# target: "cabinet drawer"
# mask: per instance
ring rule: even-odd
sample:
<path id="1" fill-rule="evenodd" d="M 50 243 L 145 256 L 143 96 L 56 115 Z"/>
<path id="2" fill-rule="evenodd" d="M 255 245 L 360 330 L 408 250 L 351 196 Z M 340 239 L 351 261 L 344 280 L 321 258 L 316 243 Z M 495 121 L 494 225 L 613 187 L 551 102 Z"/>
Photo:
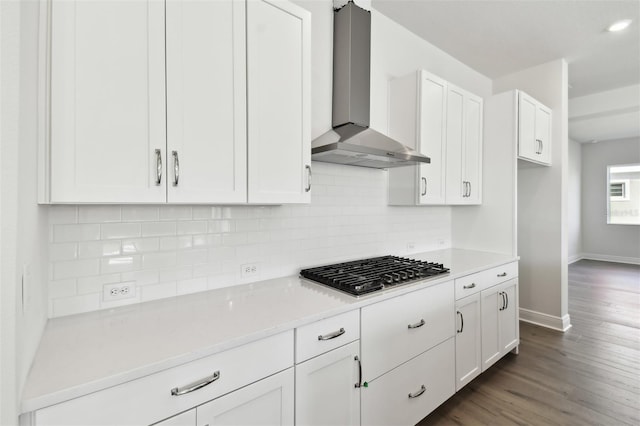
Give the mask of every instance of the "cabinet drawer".
<path id="1" fill-rule="evenodd" d="M 296 329 L 296 364 L 360 338 L 360 320 L 359 311 L 356 310 L 321 320 Z"/>
<path id="2" fill-rule="evenodd" d="M 450 337 L 454 336 L 454 297 L 453 282 L 450 281 L 361 308 L 361 337 L 363 380 L 370 381 Z"/>
<path id="3" fill-rule="evenodd" d="M 361 416 L 363 425 L 414 425 L 450 397 L 455 392 L 455 352 L 454 337 L 446 341 L 371 382 L 367 388 L 362 388 L 361 398 L 362 402 L 362 409 Z"/>
<path id="4" fill-rule="evenodd" d="M 176 367 L 56 405 L 39 410 L 35 414 L 35 425 L 82 425 L 149 424 L 186 410 L 289 367 L 293 366 L 293 331 L 283 333 L 213 355 Z M 179 395 L 172 395 L 172 389 L 185 390 L 190 385 L 210 376 L 219 371 L 218 379 L 199 389 Z"/>
<path id="5" fill-rule="evenodd" d="M 513 278 L 518 276 L 518 262 L 513 262 L 496 267 L 483 271 L 460 278 L 455 280 L 455 294 L 456 300 L 469 296 L 499 283 Z"/>

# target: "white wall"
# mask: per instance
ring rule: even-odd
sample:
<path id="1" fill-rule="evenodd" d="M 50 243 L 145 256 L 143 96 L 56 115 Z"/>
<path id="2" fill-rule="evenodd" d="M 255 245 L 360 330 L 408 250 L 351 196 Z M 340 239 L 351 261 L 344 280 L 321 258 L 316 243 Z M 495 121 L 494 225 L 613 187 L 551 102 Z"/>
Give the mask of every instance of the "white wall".
<path id="1" fill-rule="evenodd" d="M 592 259 L 616 261 L 640 264 L 640 225 L 627 225 L 607 224 L 607 186 L 607 165 L 640 163 L 640 138 L 629 138 L 582 145 L 582 245 L 583 257 Z"/>
<path id="2" fill-rule="evenodd" d="M 519 274 L 521 318 L 561 329 L 569 328 L 567 266 L 568 258 L 568 208 L 568 96 L 567 65 L 564 60 L 556 60 L 494 80 L 494 93 L 520 88 L 553 110 L 552 133 L 553 146 L 551 167 L 529 166 L 524 162 L 519 163 L 518 174 L 518 253 L 521 257 Z"/>
<path id="3" fill-rule="evenodd" d="M 116 306 L 101 299 L 103 283 L 132 281 L 137 287 L 136 297 L 120 303 L 133 303 L 297 273 L 301 267 L 390 253 L 399 255 L 451 246 L 451 207 L 388 207 L 386 200 L 386 171 L 313 162 L 314 182 L 311 205 L 270 207 L 140 206 L 52 206 L 50 213 L 50 236 L 51 271 L 49 316 L 54 317 Z M 379 13 L 372 11 L 372 125 L 385 132 L 387 128 L 387 94 L 389 77 L 403 75 L 424 67 L 475 93 L 486 95 L 491 91 L 491 81 L 414 35 Z M 331 128 L 333 25 L 332 0 L 296 2 L 312 12 L 312 136 L 317 137 Z M 241 264 L 257 263 L 261 274 L 249 279 L 240 276 Z"/>
<path id="4" fill-rule="evenodd" d="M 17 404 L 47 317 L 47 286 L 48 270 L 47 247 L 42 238 L 48 234 L 47 209 L 36 205 L 37 119 L 37 72 L 38 60 L 37 55 L 39 4 L 34 1 L 19 2 L 1 2 L 2 18 L 1 29 L 2 51 L 1 76 L 2 108 L 0 116 L 2 124 L 0 216 L 2 228 L 1 239 L 1 255 L 2 269 L 0 292 L 2 314 L 0 364 L 0 424 L 15 424 L 17 420 Z M 23 278 L 23 269 L 27 272 Z"/>
<path id="5" fill-rule="evenodd" d="M 568 259 L 569 263 L 579 260 L 582 256 L 582 218 L 581 214 L 582 204 L 581 198 L 582 188 L 581 176 L 582 172 L 582 145 L 574 140 L 569 139 L 568 164 L 568 221 Z"/>

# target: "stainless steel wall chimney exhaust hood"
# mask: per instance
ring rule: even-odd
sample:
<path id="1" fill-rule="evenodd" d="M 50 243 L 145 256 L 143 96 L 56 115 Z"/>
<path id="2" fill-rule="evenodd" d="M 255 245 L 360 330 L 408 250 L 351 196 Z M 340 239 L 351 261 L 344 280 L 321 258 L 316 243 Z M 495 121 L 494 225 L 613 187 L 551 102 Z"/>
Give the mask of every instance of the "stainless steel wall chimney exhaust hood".
<path id="1" fill-rule="evenodd" d="M 344 7 L 334 10 L 333 82 L 333 112 L 332 123 L 333 129 L 312 141 L 312 160 L 374 168 L 387 168 L 414 165 L 421 163 L 431 163 L 429 158 L 370 128 L 370 58 L 371 36 L 371 13 L 359 7 L 350 0 Z"/>

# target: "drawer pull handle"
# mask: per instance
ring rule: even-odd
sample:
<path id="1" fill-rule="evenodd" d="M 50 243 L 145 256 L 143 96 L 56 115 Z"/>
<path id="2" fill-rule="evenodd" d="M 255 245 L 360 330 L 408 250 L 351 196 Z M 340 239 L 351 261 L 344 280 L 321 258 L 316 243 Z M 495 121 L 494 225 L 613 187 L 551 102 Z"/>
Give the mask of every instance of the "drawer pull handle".
<path id="1" fill-rule="evenodd" d="M 358 356 L 356 356 L 355 355 L 354 360 L 358 362 L 359 373 L 359 377 L 358 381 L 355 385 L 355 388 L 361 388 L 362 386 L 362 365 L 360 360 Z"/>
<path id="2" fill-rule="evenodd" d="M 421 327 L 426 324 L 424 319 L 421 319 L 420 322 L 414 324 L 410 324 L 408 325 L 408 329 L 413 329 Z"/>
<path id="3" fill-rule="evenodd" d="M 418 392 L 413 393 L 409 393 L 407 398 L 411 399 L 416 398 L 420 396 L 426 391 L 426 388 L 423 384 Z"/>
<path id="4" fill-rule="evenodd" d="M 210 376 L 208 376 L 203 379 L 197 381 L 180 388 L 178 387 L 171 389 L 171 395 L 178 396 L 186 394 L 195 391 L 204 387 L 216 381 L 220 378 L 220 371 L 216 371 Z"/>
<path id="5" fill-rule="evenodd" d="M 508 273 L 504 272 L 500 274 L 497 274 L 497 277 L 505 277 L 508 275 L 506 274 Z"/>
<path id="6" fill-rule="evenodd" d="M 475 283 L 471 283 L 473 284 L 463 286 L 463 289 L 472 289 L 476 287 L 476 284 Z"/>
<path id="7" fill-rule="evenodd" d="M 457 330 L 457 333 L 462 333 L 464 328 L 464 320 L 462 312 L 458 311 L 457 310 L 457 314 L 459 314 L 461 322 L 461 326 L 459 330 Z"/>
<path id="8" fill-rule="evenodd" d="M 330 340 L 338 337 L 344 334 L 345 333 L 345 329 L 343 328 L 338 329 L 340 330 L 324 335 L 319 335 L 317 340 L 321 341 Z"/>

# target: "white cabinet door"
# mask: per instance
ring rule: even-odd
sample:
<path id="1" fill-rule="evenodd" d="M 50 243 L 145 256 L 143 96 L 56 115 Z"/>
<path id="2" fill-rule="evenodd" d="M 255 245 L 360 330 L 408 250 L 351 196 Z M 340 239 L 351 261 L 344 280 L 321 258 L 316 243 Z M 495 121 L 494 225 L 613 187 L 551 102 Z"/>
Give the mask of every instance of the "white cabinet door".
<path id="1" fill-rule="evenodd" d="M 467 92 L 465 95 L 464 128 L 465 135 L 464 139 L 463 158 L 463 182 L 466 182 L 466 194 L 463 193 L 463 198 L 462 200 L 464 204 L 480 204 L 482 197 L 482 160 L 483 110 L 483 99 Z"/>
<path id="2" fill-rule="evenodd" d="M 518 156 L 527 159 L 535 159 L 536 155 L 535 126 L 536 114 L 536 108 L 537 102 L 524 93 L 520 92 L 519 94 L 518 135 Z"/>
<path id="3" fill-rule="evenodd" d="M 432 163 L 419 165 L 419 175 L 421 187 L 419 194 L 419 204 L 445 204 L 445 179 L 446 141 L 445 137 L 446 109 L 446 81 L 424 72 L 421 76 L 420 105 L 420 123 L 419 146 L 418 151 L 430 157 Z"/>
<path id="4" fill-rule="evenodd" d="M 356 385 L 359 381 L 359 341 L 356 341 L 296 365 L 296 408 L 295 413 L 296 425 L 339 426 L 360 425 L 360 389 Z"/>
<path id="5" fill-rule="evenodd" d="M 196 410 L 195 408 L 180 414 L 174 416 L 154 424 L 153 426 L 196 426 Z"/>
<path id="6" fill-rule="evenodd" d="M 517 279 L 511 279 L 481 292 L 482 330 L 482 372 L 487 369 L 509 351 L 517 347 L 519 343 L 518 298 Z"/>
<path id="7" fill-rule="evenodd" d="M 54 1 L 52 5 L 51 38 L 51 85 L 50 198 L 51 202 L 135 202 L 139 203 L 164 202 L 166 198 L 166 181 L 165 92 L 164 3 L 152 0 L 118 1 Z"/>
<path id="8" fill-rule="evenodd" d="M 310 34 L 311 17 L 308 11 L 289 2 L 266 0 L 248 0 L 247 5 L 248 149 L 248 199 L 250 203 L 276 204 L 281 203 L 310 203 L 311 170 L 310 155 L 311 142 L 310 125 Z"/>
<path id="9" fill-rule="evenodd" d="M 444 342 L 416 357 L 369 383 L 368 387 L 362 389 L 362 425 L 373 426 L 371 425 L 389 426 L 414 425 L 454 394 L 455 390 L 455 349 L 454 339 L 450 338 Z"/>
<path id="10" fill-rule="evenodd" d="M 450 85 L 447 91 L 447 116 L 446 137 L 447 143 L 446 156 L 447 160 L 446 167 L 446 204 L 460 204 L 463 200 L 463 196 L 466 192 L 466 185 L 463 178 L 464 174 L 462 161 L 463 151 L 463 141 L 464 133 L 463 129 L 464 117 L 464 92 L 460 89 Z"/>
<path id="11" fill-rule="evenodd" d="M 445 204 L 445 166 L 446 94 L 447 82 L 420 69 L 417 73 L 391 80 L 389 87 L 389 136 L 431 158 L 431 163 L 406 167 L 388 169 L 389 191 L 389 205 L 422 205 Z"/>
<path id="12" fill-rule="evenodd" d="M 551 110 L 530 96 L 519 90 L 518 95 L 518 158 L 544 165 L 551 165 Z"/>
<path id="13" fill-rule="evenodd" d="M 198 1 L 186 0 L 167 0 L 166 5 L 167 129 L 168 199 L 169 203 L 246 203 L 246 89 L 245 2 L 235 0 Z"/>
<path id="14" fill-rule="evenodd" d="M 481 204 L 482 182 L 482 136 L 483 102 L 481 98 L 454 86 L 449 85 L 447 93 L 447 116 L 446 183 L 446 204 Z"/>
<path id="15" fill-rule="evenodd" d="M 550 165 L 551 163 L 551 111 L 547 108 L 540 104 L 539 104 L 536 110 L 535 137 L 536 141 L 539 145 L 538 157 L 540 162 Z"/>
<path id="16" fill-rule="evenodd" d="M 518 289 L 517 280 L 511 280 L 500 285 L 500 291 L 504 292 L 505 302 L 504 308 L 500 312 L 501 317 L 499 333 L 500 339 L 500 345 L 502 353 L 505 354 L 519 345 L 519 320 L 518 311 L 519 307 L 518 298 Z"/>
<path id="17" fill-rule="evenodd" d="M 293 368 L 284 371 L 197 407 L 197 426 L 210 426 L 219 425 L 230 426 L 261 425 L 294 425 L 294 375 Z"/>
<path id="18" fill-rule="evenodd" d="M 480 292 L 473 295 L 456 301 L 457 328 L 456 333 L 456 391 L 459 390 L 481 373 L 481 323 L 480 300 Z"/>

